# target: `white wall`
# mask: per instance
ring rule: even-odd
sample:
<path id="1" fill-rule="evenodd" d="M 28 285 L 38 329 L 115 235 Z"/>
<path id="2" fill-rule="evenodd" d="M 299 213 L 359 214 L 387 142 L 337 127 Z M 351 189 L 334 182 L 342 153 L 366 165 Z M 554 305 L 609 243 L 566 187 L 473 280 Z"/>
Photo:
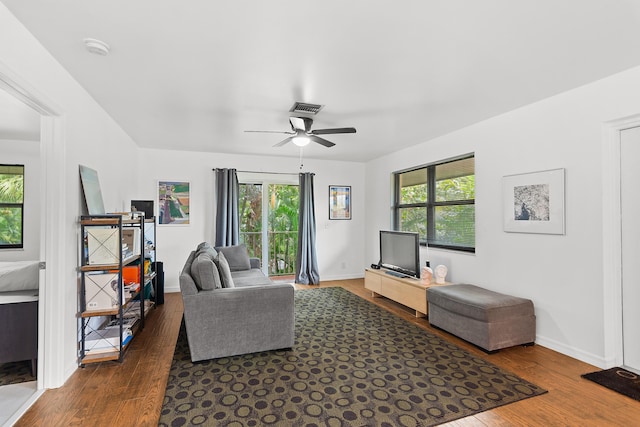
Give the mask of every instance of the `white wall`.
<path id="1" fill-rule="evenodd" d="M 390 225 L 390 175 L 393 171 L 475 151 L 476 178 L 476 255 L 430 249 L 431 265 L 444 264 L 449 268 L 448 281 L 477 284 L 494 290 L 532 299 L 536 310 L 538 343 L 598 366 L 605 366 L 603 289 L 609 278 L 603 277 L 602 171 L 603 123 L 640 112 L 640 67 L 505 114 L 399 152 L 369 162 L 366 166 L 367 199 L 366 244 L 366 259 L 377 258 L 377 230 Z M 506 175 L 546 170 L 556 168 L 566 168 L 566 236 L 508 233 L 502 230 L 501 179 Z M 423 249 L 422 260 L 427 259 Z"/>
<path id="2" fill-rule="evenodd" d="M 61 302 L 46 308 L 48 342 L 56 343 L 50 347 L 55 350 L 46 355 L 45 387 L 58 387 L 77 369 L 77 314 L 78 276 L 77 272 L 79 239 L 77 222 L 81 209 L 81 198 L 78 165 L 83 164 L 98 171 L 107 210 L 122 210 L 121 201 L 129 198 L 135 182 L 138 147 L 94 100 L 40 44 L 4 6 L 0 5 L 0 70 L 11 76 L 17 76 L 31 94 L 36 94 L 38 99 L 61 113 L 58 122 L 62 124 L 63 139 L 60 150 L 65 153 L 53 153 L 64 160 L 52 164 L 47 164 L 48 159 L 41 159 L 43 169 L 64 167 L 64 185 L 57 187 L 48 182 L 45 192 L 58 193 L 64 218 L 60 218 L 60 235 L 65 237 L 63 242 L 57 242 L 63 253 L 57 255 L 61 265 L 49 266 L 59 272 L 59 283 L 47 283 L 48 299 Z M 96 57 L 88 60 L 100 61 L 105 58 Z"/>
<path id="3" fill-rule="evenodd" d="M 164 263 L 165 279 L 165 292 L 179 291 L 178 276 L 190 252 L 202 241 L 214 242 L 215 235 L 214 178 L 213 168 L 235 168 L 240 171 L 299 173 L 299 160 L 294 157 L 271 157 L 209 153 L 142 149 L 144 167 L 139 179 L 138 192 L 133 195 L 137 199 L 154 200 L 157 215 L 157 181 L 162 180 L 182 180 L 190 182 L 190 226 L 159 226 L 157 243 L 158 259 Z M 363 277 L 363 257 L 365 205 L 364 194 L 364 165 L 360 163 L 344 162 L 334 162 L 306 159 L 304 171 L 315 173 L 314 185 L 317 231 L 317 249 L 321 281 L 359 277 Z M 329 185 L 352 185 L 353 220 L 328 221 L 328 189 Z"/>
<path id="4" fill-rule="evenodd" d="M 8 249 L 0 251 L 0 261 L 9 261 L 39 260 L 40 242 L 40 141 L 32 141 L 0 140 L 0 162 L 6 164 L 20 164 L 25 166 L 24 189 L 23 249 Z"/>

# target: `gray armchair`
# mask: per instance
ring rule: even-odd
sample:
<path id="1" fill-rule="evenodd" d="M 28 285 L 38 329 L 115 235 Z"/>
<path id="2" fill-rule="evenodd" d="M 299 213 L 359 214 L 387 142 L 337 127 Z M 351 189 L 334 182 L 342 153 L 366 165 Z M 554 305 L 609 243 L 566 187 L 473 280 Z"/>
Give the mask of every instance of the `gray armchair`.
<path id="1" fill-rule="evenodd" d="M 258 268 L 230 271 L 215 271 L 225 269 L 224 263 L 209 261 L 209 258 L 221 258 L 213 248 L 201 245 L 198 250 L 191 253 L 180 275 L 180 285 L 184 306 L 184 319 L 192 361 L 196 361 L 277 349 L 291 348 L 294 344 L 294 287 L 290 284 L 274 284 Z M 234 280 L 225 287 L 225 281 L 218 278 L 228 277 L 229 273 Z M 246 262 L 255 268 L 255 261 Z M 231 259 L 227 264 L 238 265 Z M 220 248 L 220 252 L 224 254 L 224 248 Z M 216 283 L 204 283 L 210 280 Z"/>

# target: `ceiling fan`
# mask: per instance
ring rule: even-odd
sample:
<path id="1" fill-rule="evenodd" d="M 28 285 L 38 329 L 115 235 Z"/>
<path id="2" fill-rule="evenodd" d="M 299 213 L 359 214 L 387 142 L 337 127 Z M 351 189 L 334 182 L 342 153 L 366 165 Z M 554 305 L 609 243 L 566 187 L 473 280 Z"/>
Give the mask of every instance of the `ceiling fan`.
<path id="1" fill-rule="evenodd" d="M 269 133 L 278 133 L 292 135 L 274 145 L 274 147 L 279 147 L 291 142 L 298 146 L 302 147 L 307 145 L 312 141 L 327 147 L 331 147 L 336 144 L 318 136 L 319 135 L 337 134 L 352 133 L 356 133 L 356 129 L 352 127 L 325 129 L 321 129 L 311 130 L 313 119 L 306 117 L 288 117 L 293 131 L 259 131 L 247 130 L 244 132 Z"/>

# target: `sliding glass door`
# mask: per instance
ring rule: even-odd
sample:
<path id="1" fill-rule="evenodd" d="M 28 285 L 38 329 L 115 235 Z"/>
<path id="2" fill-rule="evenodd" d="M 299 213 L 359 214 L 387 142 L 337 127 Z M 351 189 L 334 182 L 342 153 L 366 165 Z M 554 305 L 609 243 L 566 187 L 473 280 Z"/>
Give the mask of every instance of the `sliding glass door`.
<path id="1" fill-rule="evenodd" d="M 248 248 L 250 256 L 260 258 L 263 272 L 270 276 L 286 276 L 295 274 L 295 263 L 297 248 L 299 190 L 297 185 L 263 182 L 254 183 L 240 183 L 239 207 L 240 221 L 240 239 Z"/>

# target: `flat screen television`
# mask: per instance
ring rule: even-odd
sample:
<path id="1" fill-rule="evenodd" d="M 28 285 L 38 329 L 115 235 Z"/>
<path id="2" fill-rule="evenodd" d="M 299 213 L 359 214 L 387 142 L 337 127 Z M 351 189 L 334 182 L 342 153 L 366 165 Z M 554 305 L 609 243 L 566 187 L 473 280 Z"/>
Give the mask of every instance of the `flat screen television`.
<path id="1" fill-rule="evenodd" d="M 401 273 L 408 276 L 419 278 L 420 274 L 419 245 L 419 234 L 416 232 L 391 231 L 380 230 L 380 267 Z"/>

